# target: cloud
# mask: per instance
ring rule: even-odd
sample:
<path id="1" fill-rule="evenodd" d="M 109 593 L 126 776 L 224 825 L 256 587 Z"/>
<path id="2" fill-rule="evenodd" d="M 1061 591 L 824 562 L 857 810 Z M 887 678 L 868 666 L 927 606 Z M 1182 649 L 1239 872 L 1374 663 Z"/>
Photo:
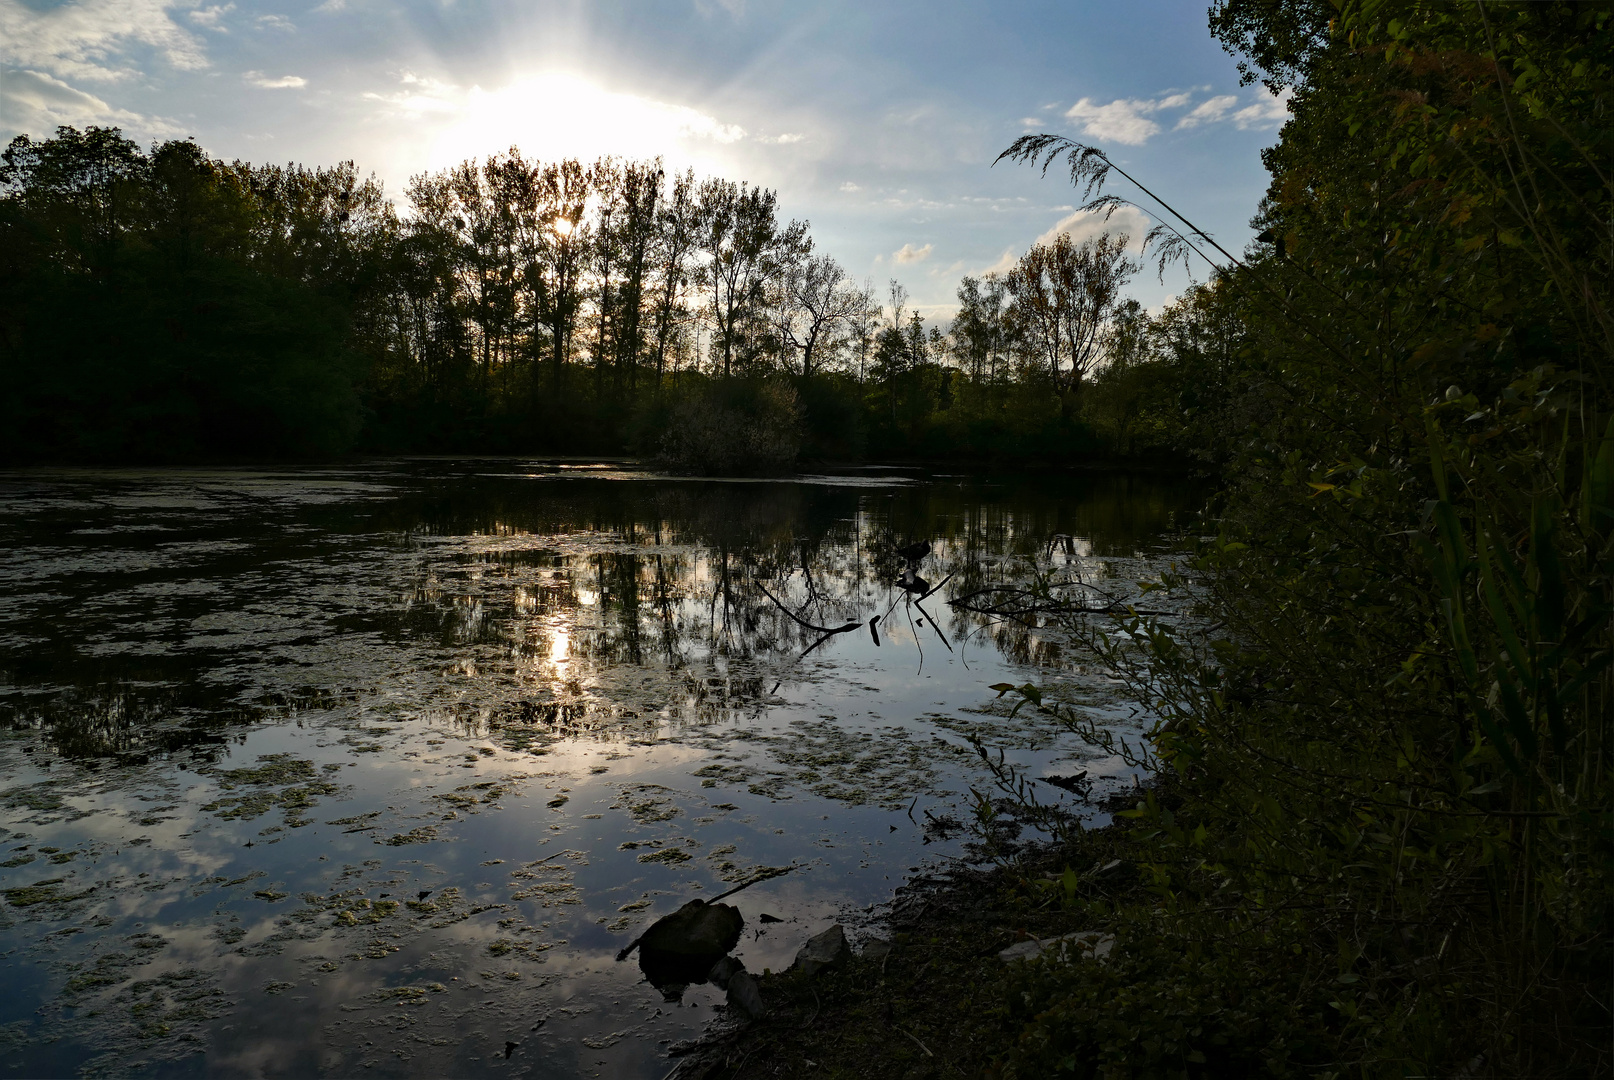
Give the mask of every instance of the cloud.
<path id="1" fill-rule="evenodd" d="M 302 88 L 308 84 L 305 78 L 293 75 L 287 75 L 276 78 L 270 78 L 257 71 L 248 71 L 243 74 L 243 79 L 250 84 L 265 89 Z"/>
<path id="2" fill-rule="evenodd" d="M 1233 95 L 1219 95 L 1202 102 L 1191 111 L 1180 119 L 1176 125 L 1177 130 L 1189 129 L 1207 123 L 1214 123 L 1223 120 L 1237 103 L 1238 99 Z"/>
<path id="3" fill-rule="evenodd" d="M 983 268 L 976 276 L 984 276 L 988 274 L 1002 275 L 1013 269 L 1019 261 L 1019 257 L 1013 248 L 1006 248 L 995 262 Z"/>
<path id="4" fill-rule="evenodd" d="M 859 185 L 850 181 L 846 181 L 841 184 L 838 190 L 844 193 L 854 193 L 863 189 Z"/>
<path id="5" fill-rule="evenodd" d="M 727 12 L 730 16 L 737 19 L 744 16 L 746 7 L 746 0 L 718 0 L 714 3 L 709 0 L 694 0 L 695 10 L 704 17 L 710 18 L 720 9 Z"/>
<path id="6" fill-rule="evenodd" d="M 294 32 L 296 27 L 289 19 L 284 16 L 276 14 L 258 16 L 254 23 L 259 30 L 272 30 L 290 32 Z"/>
<path id="7" fill-rule="evenodd" d="M 1085 97 L 1076 102 L 1065 114 L 1066 118 L 1075 122 L 1082 134 L 1092 138 L 1130 145 L 1141 145 L 1161 130 L 1159 124 L 1148 118 L 1149 114 L 1159 111 L 1163 106 L 1162 102 L 1144 99 L 1117 99 L 1105 105 L 1100 105 Z"/>
<path id="8" fill-rule="evenodd" d="M 10 68 L 0 79 L 0 114 L 5 117 L 4 129 L 7 135 L 26 134 L 39 138 L 50 137 L 58 126 L 118 126 L 127 131 L 154 137 L 174 137 L 180 131 L 168 121 L 145 116 L 109 105 L 106 101 L 41 72 Z"/>
<path id="9" fill-rule="evenodd" d="M 152 48 L 172 67 L 194 71 L 209 66 L 198 40 L 172 20 L 168 9 L 177 6 L 172 0 L 81 0 L 39 11 L 20 0 L 0 0 L 0 60 L 24 69 L 48 72 L 58 77 L 107 81 L 130 78 L 139 73 L 125 55 L 132 45 Z"/>
<path id="10" fill-rule="evenodd" d="M 933 253 L 933 244 L 927 244 L 916 249 L 911 243 L 907 243 L 899 250 L 893 254 L 892 259 L 899 264 L 914 264 L 925 261 Z"/>
<path id="11" fill-rule="evenodd" d="M 1193 101 L 1193 92 L 1173 92 L 1157 98 L 1116 99 L 1104 105 L 1084 96 L 1064 113 L 1083 135 L 1093 139 L 1135 146 L 1143 144 L 1162 131 L 1162 127 L 1155 117 L 1162 113 L 1187 108 Z M 1290 89 L 1277 96 L 1262 90 L 1256 103 L 1239 109 L 1236 95 L 1216 95 L 1201 101 L 1177 120 L 1173 130 L 1184 130 L 1230 120 L 1242 130 L 1259 130 L 1278 126 L 1287 118 Z M 1030 126 L 1041 126 L 1024 120 Z"/>
<path id="12" fill-rule="evenodd" d="M 805 139 L 805 135 L 798 133 L 785 133 L 777 136 L 758 136 L 758 141 L 770 144 L 787 145 L 801 142 Z"/>
<path id="13" fill-rule="evenodd" d="M 235 4 L 232 2 L 224 5 L 213 5 L 209 7 L 193 10 L 187 13 L 189 19 L 198 25 L 221 33 L 227 32 L 222 23 L 222 17 L 235 9 Z"/>
<path id="14" fill-rule="evenodd" d="M 1142 252 L 1142 242 L 1153 222 L 1142 212 L 1133 206 L 1120 206 L 1106 219 L 1103 214 L 1090 211 L 1078 210 L 1062 218 L 1035 240 L 1039 244 L 1051 243 L 1059 234 L 1066 234 L 1078 245 L 1106 234 L 1115 235 L 1125 234 L 1129 239 L 1129 248 L 1135 252 Z"/>
<path id="15" fill-rule="evenodd" d="M 1285 88 L 1280 94 L 1274 95 L 1269 91 L 1262 90 L 1262 99 L 1255 104 L 1240 110 L 1233 115 L 1234 122 L 1241 130 L 1266 129 L 1279 126 L 1289 118 L 1289 103 L 1293 95 L 1293 88 Z"/>

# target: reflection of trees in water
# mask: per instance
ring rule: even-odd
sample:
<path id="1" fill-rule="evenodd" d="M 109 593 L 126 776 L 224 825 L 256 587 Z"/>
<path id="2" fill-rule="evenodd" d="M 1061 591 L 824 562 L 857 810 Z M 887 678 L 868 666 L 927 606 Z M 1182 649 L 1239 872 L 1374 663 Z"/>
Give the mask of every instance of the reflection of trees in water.
<path id="1" fill-rule="evenodd" d="M 1132 554 L 1133 540 L 1154 539 L 1181 501 L 1163 495 L 1143 500 L 1143 512 L 1095 509 L 1093 503 L 1130 497 L 1126 482 L 1103 484 L 1067 505 L 1039 491 L 1008 489 L 995 498 L 978 490 L 931 485 L 878 493 L 794 485 L 678 484 L 629 497 L 612 490 L 582 518 L 589 530 L 536 536 L 522 532 L 521 522 L 503 519 L 483 532 L 499 543 L 543 542 L 542 553 L 493 547 L 480 556 L 479 588 L 496 572 L 511 576 L 514 600 L 503 631 L 470 622 L 470 613 L 489 609 L 466 604 L 462 642 L 507 637 L 525 678 L 555 693 L 574 693 L 608 715 L 587 722 L 590 729 L 610 728 L 609 715 L 640 720 L 644 709 L 661 711 L 674 726 L 722 719 L 730 710 L 752 708 L 792 674 L 791 661 L 825 638 L 824 629 L 877 620 L 887 643 L 950 649 L 961 639 L 988 643 L 1013 662 L 1030 665 L 1058 664 L 1066 653 L 1060 640 L 1035 620 L 1005 621 L 945 606 L 948 598 L 990 585 L 1019 581 L 1052 565 L 1102 577 L 1105 564 L 1090 553 L 1102 549 Z M 914 567 L 897 550 L 918 540 L 931 546 L 922 571 L 945 589 L 928 598 L 899 587 L 903 571 Z M 1112 525 L 1119 535 L 1075 536 L 1090 521 Z M 521 519 L 536 526 L 555 515 L 547 503 Z M 636 683 L 649 667 L 678 677 Z M 535 576 L 532 567 L 554 568 Z"/>
<path id="2" fill-rule="evenodd" d="M 1131 555 L 1201 496 L 1189 487 L 1133 478 L 936 481 L 889 489 L 788 483 L 620 480 L 531 481 L 457 475 L 439 480 L 424 466 L 392 498 L 298 506 L 293 534 L 280 520 L 196 518 L 196 541 L 231 540 L 239 550 L 171 572 L 175 584 L 221 581 L 220 617 L 270 603 L 294 651 L 313 641 L 325 652 L 314 675 L 300 676 L 249 641 L 173 653 L 136 608 L 106 626 L 62 603 L 8 629 L 45 645 L 9 657 L 0 690 L 0 725 L 44 730 L 58 751 L 76 756 L 132 755 L 206 745 L 231 729 L 278 715 L 359 706 L 395 671 L 456 671 L 473 678 L 468 705 L 437 704 L 430 682 L 408 690 L 420 711 L 443 710 L 467 724 L 506 723 L 536 732 L 629 734 L 661 725 L 707 724 L 754 708 L 797 672 L 798 655 L 822 635 L 803 626 L 834 627 L 879 616 L 883 646 L 943 648 L 933 635 L 989 643 L 1017 663 L 1057 662 L 1061 645 L 1043 630 L 946 608 L 947 597 L 1047 567 L 1048 540 L 1056 533 L 1084 538 L 1094 555 Z M 934 547 L 920 572 L 946 589 L 916 610 L 896 582 L 905 565 L 895 550 L 917 540 Z M 131 646 L 121 657 L 92 656 L 82 646 L 83 630 L 116 635 Z M 181 626 L 215 601 L 168 601 Z M 1053 563 L 1073 558 L 1093 573 L 1092 559 L 1058 548 Z M 39 543 L 62 530 L 42 512 Z M 139 524 L 137 511 L 118 511 L 117 524 Z M 834 661 L 833 641 L 812 658 Z M 289 689 L 298 678 L 331 685 Z M 868 630 L 850 635 L 869 647 Z"/>
<path id="3" fill-rule="evenodd" d="M 163 680 L 147 665 L 87 665 L 80 685 L 0 704 L 0 726 L 9 731 L 41 731 L 54 752 L 68 758 L 116 758 L 130 764 L 142 764 L 148 756 L 200 750 L 208 757 L 229 742 L 231 731 L 264 718 L 264 708 L 238 703 L 232 689 L 213 685 L 174 665 L 163 665 Z"/>

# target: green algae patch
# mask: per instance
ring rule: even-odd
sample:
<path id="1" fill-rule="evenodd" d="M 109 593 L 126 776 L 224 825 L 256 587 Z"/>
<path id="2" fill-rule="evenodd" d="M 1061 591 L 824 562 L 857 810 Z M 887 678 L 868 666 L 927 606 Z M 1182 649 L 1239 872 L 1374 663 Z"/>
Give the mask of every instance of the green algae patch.
<path id="1" fill-rule="evenodd" d="M 38 825 L 56 819 L 52 816 L 68 809 L 62 795 L 53 790 L 57 782 L 47 781 L 39 784 L 17 786 L 0 791 L 0 806 L 6 809 L 28 811 L 37 816 L 29 819 Z"/>
<path id="2" fill-rule="evenodd" d="M 401 906 L 400 902 L 391 900 L 380 900 L 372 901 L 367 898 L 359 898 L 352 901 L 334 913 L 334 924 L 341 926 L 354 926 L 378 923 L 397 913 Z"/>
<path id="3" fill-rule="evenodd" d="M 510 897 L 514 901 L 537 901 L 544 907 L 582 903 L 572 876 L 575 869 L 565 861 L 559 861 L 563 856 L 566 860 L 581 861 L 583 854 L 569 849 L 546 858 L 528 863 L 511 872 L 512 885 L 516 886 Z"/>
<path id="4" fill-rule="evenodd" d="M 644 784 L 622 789 L 620 797 L 613 805 L 613 809 L 626 809 L 635 822 L 642 825 L 656 823 L 669 820 L 682 812 L 675 800 L 676 793 L 664 786 L 653 784 Z"/>
<path id="5" fill-rule="evenodd" d="M 459 902 L 461 898 L 460 889 L 450 886 L 435 891 L 429 898 L 423 898 L 406 902 L 404 907 L 420 916 L 428 916 L 452 910 Z"/>
<path id="6" fill-rule="evenodd" d="M 661 850 L 637 856 L 637 861 L 641 863 L 657 863 L 669 865 L 675 865 L 690 861 L 692 857 L 686 852 L 680 849 L 671 848 Z"/>
<path id="7" fill-rule="evenodd" d="M 225 820 L 252 820 L 274 809 L 282 809 L 287 825 L 297 826 L 309 823 L 298 815 L 300 811 L 317 805 L 319 797 L 338 794 L 340 786 L 320 778 L 312 762 L 283 753 L 259 756 L 259 766 L 230 770 L 220 770 L 215 773 L 222 791 L 231 792 L 243 787 L 251 789 L 242 794 L 223 796 L 203 805 L 201 809 Z"/>
<path id="8" fill-rule="evenodd" d="M 167 945 L 166 939 L 152 933 L 140 933 L 125 937 L 122 948 L 102 954 L 90 966 L 77 968 L 64 984 L 62 990 L 63 995 L 71 999 L 127 982 L 131 977 L 129 969 L 150 964 L 158 952 Z"/>
<path id="9" fill-rule="evenodd" d="M 317 774 L 312 762 L 294 757 L 286 752 L 259 756 L 260 765 L 256 767 L 227 770 L 219 770 L 216 774 L 222 786 L 227 789 L 243 785 L 285 785 L 313 779 Z"/>
<path id="10" fill-rule="evenodd" d="M 375 842 L 390 846 L 401 846 L 433 842 L 437 836 L 437 830 L 435 826 L 421 826 L 404 833 L 397 834 Z"/>
<path id="11" fill-rule="evenodd" d="M 11 907 L 24 908 L 46 905 L 65 904 L 88 896 L 94 891 L 94 887 L 78 892 L 63 892 L 58 888 L 66 879 L 57 878 L 44 880 L 27 886 L 21 886 L 0 890 L 0 894 Z"/>

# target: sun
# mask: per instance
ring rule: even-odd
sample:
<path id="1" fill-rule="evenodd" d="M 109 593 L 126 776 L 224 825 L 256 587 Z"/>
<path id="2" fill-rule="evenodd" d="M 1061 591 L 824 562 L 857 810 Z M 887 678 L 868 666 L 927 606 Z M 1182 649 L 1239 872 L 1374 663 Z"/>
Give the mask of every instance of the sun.
<path id="1" fill-rule="evenodd" d="M 593 82 L 570 73 L 545 73 L 522 78 L 494 91 L 472 86 L 444 111 L 451 118 L 437 137 L 431 158 L 444 165 L 492 154 L 516 145 L 526 157 L 550 160 L 571 156 L 585 161 L 607 155 L 643 159 L 660 155 L 670 162 L 691 160 L 703 149 L 719 148 L 746 138 L 744 130 L 692 108 L 605 89 Z"/>

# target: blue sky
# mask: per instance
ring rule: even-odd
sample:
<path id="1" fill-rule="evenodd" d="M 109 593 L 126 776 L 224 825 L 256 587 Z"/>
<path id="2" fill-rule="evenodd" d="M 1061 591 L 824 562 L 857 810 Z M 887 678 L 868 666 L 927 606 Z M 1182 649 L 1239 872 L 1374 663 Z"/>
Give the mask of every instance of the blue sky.
<path id="1" fill-rule="evenodd" d="M 1072 215 L 1077 199 L 1062 177 L 991 161 L 1024 131 L 1058 131 L 1099 145 L 1235 251 L 1249 239 L 1248 221 L 1266 185 L 1258 151 L 1275 140 L 1285 109 L 1259 87 L 1240 87 L 1234 62 L 1205 31 L 1205 0 L 1110 3 L 784 3 L 759 0 L 525 0 L 303 0 L 83 0 L 71 3 L 0 0 L 0 134 L 46 135 L 58 124 L 117 124 L 138 140 L 191 135 L 217 157 L 313 164 L 353 158 L 399 197 L 409 175 L 518 145 L 531 157 L 664 154 L 670 164 L 776 187 L 786 215 L 810 219 L 816 241 L 859 278 L 901 279 L 923 311 L 945 315 L 960 276 L 1001 266 L 1059 227 L 1081 238 L 1099 227 Z M 1159 284 L 1151 270 L 1135 280 L 1131 293 L 1153 307 L 1184 286 L 1180 271 Z M 1137 234 L 1148 224 L 1136 217 L 1111 222 Z"/>

